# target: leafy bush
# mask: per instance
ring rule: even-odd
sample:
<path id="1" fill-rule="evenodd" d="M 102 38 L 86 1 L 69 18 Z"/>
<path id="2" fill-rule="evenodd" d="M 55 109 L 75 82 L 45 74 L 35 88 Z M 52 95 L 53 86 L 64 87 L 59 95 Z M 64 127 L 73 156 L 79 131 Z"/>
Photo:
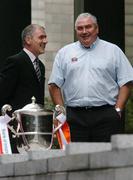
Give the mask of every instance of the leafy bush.
<path id="1" fill-rule="evenodd" d="M 54 111 L 52 110 L 54 110 L 54 105 L 50 97 L 45 97 L 45 109 L 50 110 Z"/>
<path id="2" fill-rule="evenodd" d="M 129 99 L 126 107 L 125 122 L 125 132 L 128 133 L 133 133 L 133 90 Z"/>

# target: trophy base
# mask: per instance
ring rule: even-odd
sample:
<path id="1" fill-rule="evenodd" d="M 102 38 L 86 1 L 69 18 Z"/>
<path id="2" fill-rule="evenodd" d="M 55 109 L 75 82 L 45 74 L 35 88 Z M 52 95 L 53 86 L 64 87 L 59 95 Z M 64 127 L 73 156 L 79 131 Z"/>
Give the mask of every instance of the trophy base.
<path id="1" fill-rule="evenodd" d="M 33 143 L 31 144 L 30 144 L 27 146 L 22 145 L 22 147 L 17 147 L 20 154 L 22 154 L 26 152 L 33 151 L 42 151 L 51 149 L 51 145 L 47 146 L 49 145 L 45 146 L 38 143 Z"/>

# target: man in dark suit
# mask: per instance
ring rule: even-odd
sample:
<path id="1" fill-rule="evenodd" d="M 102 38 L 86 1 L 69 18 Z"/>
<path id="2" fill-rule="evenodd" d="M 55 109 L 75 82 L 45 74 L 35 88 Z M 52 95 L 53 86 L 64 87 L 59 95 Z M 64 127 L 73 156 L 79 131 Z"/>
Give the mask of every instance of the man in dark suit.
<path id="1" fill-rule="evenodd" d="M 32 24 L 28 26 L 22 31 L 22 38 L 23 50 L 19 53 L 10 57 L 8 57 L 3 68 L 2 69 L 0 73 L 0 104 L 1 108 L 4 104 L 10 104 L 13 108 L 13 110 L 19 109 L 24 107 L 27 104 L 31 103 L 31 99 L 33 95 L 36 99 L 36 103 L 44 105 L 44 95 L 45 73 L 45 68 L 43 64 L 38 58 L 39 55 L 44 53 L 45 51 L 45 47 L 48 41 L 47 40 L 47 36 L 45 30 L 45 28 L 39 25 L 33 24 Z M 16 144 L 15 146 L 15 141 L 12 137 L 11 140 L 11 144 L 13 147 L 12 149 L 13 153 L 17 153 Z M 38 66 L 39 75 L 36 71 L 37 66 Z M 38 65 L 36 63 L 35 59 L 36 60 L 37 58 Z"/>

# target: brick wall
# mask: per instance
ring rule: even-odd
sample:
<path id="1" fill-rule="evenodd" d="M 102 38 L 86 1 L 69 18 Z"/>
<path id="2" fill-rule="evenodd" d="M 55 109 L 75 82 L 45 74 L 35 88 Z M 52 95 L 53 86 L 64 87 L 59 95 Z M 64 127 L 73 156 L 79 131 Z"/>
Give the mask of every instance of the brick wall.
<path id="1" fill-rule="evenodd" d="M 128 58 L 131 62 L 133 65 L 133 0 L 125 0 L 125 52 Z"/>
<path id="2" fill-rule="evenodd" d="M 40 56 L 42 60 L 45 64 L 46 70 L 46 86 L 45 91 L 46 96 L 50 95 L 49 94 L 47 88 L 47 83 L 49 76 L 51 72 L 53 62 L 55 55 L 60 48 L 67 44 L 74 41 L 74 31 L 73 27 L 74 19 L 74 0 L 32 0 L 32 23 L 36 23 L 41 25 L 45 25 L 47 34 L 48 36 L 48 42 L 45 55 Z"/>

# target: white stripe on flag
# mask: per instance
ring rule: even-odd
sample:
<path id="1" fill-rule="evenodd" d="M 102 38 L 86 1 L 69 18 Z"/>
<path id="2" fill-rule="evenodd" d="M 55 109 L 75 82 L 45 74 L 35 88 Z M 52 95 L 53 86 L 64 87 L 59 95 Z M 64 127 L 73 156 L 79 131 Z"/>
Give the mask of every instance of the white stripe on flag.
<path id="1" fill-rule="evenodd" d="M 62 149 L 65 150 L 65 148 L 68 143 L 65 137 L 61 128 L 60 127 L 59 131 L 62 143 Z"/>
<path id="2" fill-rule="evenodd" d="M 3 116 L 0 116 L 0 133 L 2 144 L 2 148 L 3 154 L 12 154 L 11 147 L 10 143 L 8 130 L 7 125 L 7 123 L 12 119 L 7 115 Z"/>

